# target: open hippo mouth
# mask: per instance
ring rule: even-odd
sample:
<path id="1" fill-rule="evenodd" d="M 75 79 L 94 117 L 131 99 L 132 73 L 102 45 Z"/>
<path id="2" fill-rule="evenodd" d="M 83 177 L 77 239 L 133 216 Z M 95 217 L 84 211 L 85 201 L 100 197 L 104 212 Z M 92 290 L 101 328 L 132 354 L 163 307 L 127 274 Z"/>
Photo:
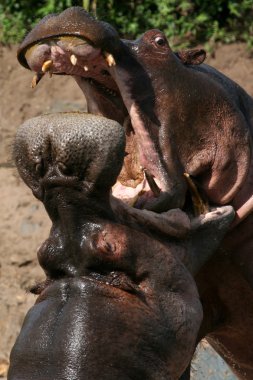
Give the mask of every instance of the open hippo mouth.
<path id="1" fill-rule="evenodd" d="M 26 38 L 19 49 L 18 58 L 22 65 L 36 72 L 31 85 L 36 86 L 40 79 L 47 73 L 69 75 L 73 76 L 83 92 L 87 100 L 88 112 L 115 120 L 124 126 L 127 139 L 126 152 L 123 168 L 113 189 L 113 195 L 131 206 L 141 209 L 148 209 L 159 213 L 172 208 L 183 207 L 185 200 L 186 182 L 183 177 L 184 169 L 171 167 L 163 160 L 163 153 L 152 133 L 157 135 L 157 131 L 153 132 L 148 131 L 147 124 L 152 129 L 152 123 L 160 124 L 154 110 L 156 99 L 148 73 L 134 57 L 134 52 L 139 51 L 138 42 L 120 40 L 116 32 L 111 26 L 95 20 L 82 9 L 78 8 L 71 8 L 57 16 L 52 16 L 46 20 L 50 25 L 45 28 L 45 23 L 41 22 Z M 151 31 L 150 39 L 159 46 L 166 44 L 162 33 L 157 31 Z M 202 201 L 198 197 L 197 206 L 202 213 L 206 209 Z M 66 18 L 72 21 L 66 32 L 63 22 Z M 138 85 L 136 81 L 143 82 L 146 86 Z M 189 177 L 185 178 L 190 181 Z"/>
<path id="2" fill-rule="evenodd" d="M 149 147 L 150 143 L 144 134 L 142 134 L 143 141 L 141 149 L 149 150 L 149 160 L 145 160 L 141 150 L 138 151 L 135 135 L 124 100 L 127 102 L 128 95 L 125 90 L 121 93 L 114 78 L 115 77 L 114 66 L 116 66 L 116 62 L 113 55 L 93 45 L 87 39 L 74 36 L 58 36 L 57 38 L 41 41 L 39 45 L 35 45 L 28 50 L 25 55 L 30 68 L 37 73 L 32 81 L 34 86 L 47 71 L 50 75 L 55 74 L 63 74 L 73 76 L 83 91 L 87 99 L 89 113 L 102 115 L 115 120 L 124 125 L 128 139 L 128 144 L 124 166 L 117 182 L 113 189 L 113 195 L 118 198 L 122 199 L 132 206 L 139 208 L 144 208 L 149 201 L 158 197 L 163 189 L 163 184 L 159 179 L 159 175 L 157 171 L 153 166 L 149 165 L 149 161 L 154 162 L 156 157 L 156 153 L 152 147 Z M 135 123 L 135 128 L 138 128 L 138 119 Z"/>

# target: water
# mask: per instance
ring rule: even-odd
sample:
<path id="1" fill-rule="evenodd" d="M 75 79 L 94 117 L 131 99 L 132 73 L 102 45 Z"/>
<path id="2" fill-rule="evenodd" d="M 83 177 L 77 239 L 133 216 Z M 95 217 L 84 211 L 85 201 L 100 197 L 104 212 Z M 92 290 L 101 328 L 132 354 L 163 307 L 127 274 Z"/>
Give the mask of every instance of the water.
<path id="1" fill-rule="evenodd" d="M 232 372 L 225 362 L 215 351 L 204 339 L 198 346 L 192 362 L 191 369 L 191 380 L 236 380 L 238 379 Z"/>

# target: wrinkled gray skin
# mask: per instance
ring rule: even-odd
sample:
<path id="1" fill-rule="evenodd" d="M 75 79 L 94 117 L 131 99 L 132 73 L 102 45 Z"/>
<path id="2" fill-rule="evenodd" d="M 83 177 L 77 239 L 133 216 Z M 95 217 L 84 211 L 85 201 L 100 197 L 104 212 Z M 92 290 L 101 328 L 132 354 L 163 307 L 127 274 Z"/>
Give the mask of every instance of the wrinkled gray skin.
<path id="1" fill-rule="evenodd" d="M 34 286 L 31 291 L 38 295 L 37 301 L 27 314 L 20 334 L 12 351 L 10 361 L 9 380 L 95 380 L 129 380 L 176 380 L 181 376 L 191 359 L 202 319 L 202 308 L 192 274 L 196 273 L 217 247 L 234 217 L 234 212 L 231 206 L 223 207 L 191 220 L 188 231 L 180 239 L 159 237 L 145 229 L 141 231 L 122 223 L 112 209 L 110 203 L 111 187 L 116 181 L 122 165 L 125 152 L 125 132 L 117 122 L 87 114 L 73 113 L 64 113 L 34 118 L 24 123 L 18 130 L 14 148 L 15 161 L 20 174 L 35 196 L 43 202 L 52 222 L 50 236 L 41 246 L 38 252 L 39 262 L 46 274 L 45 282 Z M 175 212 L 171 222 L 174 227 L 176 218 L 182 218 L 182 212 Z"/>

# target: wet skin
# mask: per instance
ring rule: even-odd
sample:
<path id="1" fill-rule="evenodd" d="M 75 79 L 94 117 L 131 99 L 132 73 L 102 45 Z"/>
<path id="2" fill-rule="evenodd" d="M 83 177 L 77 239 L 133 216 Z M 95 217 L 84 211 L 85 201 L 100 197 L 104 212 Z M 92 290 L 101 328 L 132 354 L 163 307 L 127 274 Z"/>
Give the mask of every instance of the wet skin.
<path id="1" fill-rule="evenodd" d="M 233 228 L 227 236 L 216 255 L 201 271 L 196 278 L 198 287 L 204 307 L 204 318 L 199 338 L 209 333 L 212 344 L 232 367 L 239 377 L 249 379 L 253 378 L 253 355 L 249 348 L 253 342 L 252 326 L 253 312 L 252 278 L 253 272 L 252 247 L 252 167 L 251 158 L 253 107 L 252 99 L 241 87 L 214 69 L 201 63 L 203 53 L 186 54 L 172 52 L 164 35 L 158 30 L 147 31 L 138 41 L 120 40 L 115 30 L 109 25 L 95 20 L 80 8 L 70 8 L 58 16 L 52 16 L 39 23 L 22 43 L 18 55 L 21 64 L 37 72 L 36 83 L 43 74 L 42 70 L 57 73 L 72 75 L 86 96 L 89 112 L 102 115 L 116 120 L 125 127 L 127 140 L 126 155 L 123 169 L 114 188 L 115 196 L 125 197 L 128 203 L 138 209 L 145 209 L 161 213 L 176 207 L 190 210 L 187 186 L 182 173 L 187 172 L 193 177 L 205 198 L 213 205 L 232 204 L 237 213 Z M 125 219 L 128 214 L 123 206 L 121 212 Z M 48 66 L 43 66 L 45 61 L 51 61 Z"/>
<path id="2" fill-rule="evenodd" d="M 52 222 L 50 236 L 41 246 L 38 252 L 39 262 L 46 274 L 45 282 L 34 286 L 31 291 L 39 296 L 27 315 L 20 334 L 12 351 L 8 380 L 100 379 L 104 380 L 145 379 L 178 379 L 188 365 L 194 351 L 197 337 L 202 318 L 202 308 L 193 276 L 213 253 L 234 218 L 233 207 L 226 206 L 190 220 L 188 230 L 181 234 L 179 238 L 163 236 L 157 232 L 150 233 L 148 228 L 142 227 L 142 231 L 133 228 L 131 218 L 123 224 L 120 217 L 112 210 L 110 200 L 111 189 L 119 174 L 125 153 L 125 136 L 123 127 L 111 120 L 87 114 L 75 113 L 62 113 L 34 118 L 26 122 L 19 128 L 14 147 L 14 156 L 20 175 L 36 197 L 43 202 Z M 168 221 L 175 228 L 178 217 L 178 229 L 183 212 L 175 210 Z"/>

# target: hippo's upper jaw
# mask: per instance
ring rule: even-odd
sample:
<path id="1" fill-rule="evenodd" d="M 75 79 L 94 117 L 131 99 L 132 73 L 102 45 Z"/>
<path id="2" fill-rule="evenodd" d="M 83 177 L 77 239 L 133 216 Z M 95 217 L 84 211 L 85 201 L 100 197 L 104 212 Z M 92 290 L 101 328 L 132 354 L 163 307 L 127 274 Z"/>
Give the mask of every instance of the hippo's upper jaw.
<path id="1" fill-rule="evenodd" d="M 117 33 L 110 25 L 96 20 L 86 12 L 83 8 L 78 7 L 69 8 L 59 15 L 52 15 L 42 20 L 25 39 L 21 45 L 18 52 L 18 58 L 21 64 L 30 69 L 36 72 L 32 85 L 36 85 L 38 81 L 46 72 L 71 75 L 83 79 L 82 87 L 86 87 L 88 106 L 91 113 L 99 113 L 117 121 L 122 124 L 127 114 L 118 88 L 109 71 L 110 67 L 116 64 L 114 57 L 108 50 L 113 49 L 113 51 L 117 50 L 117 44 L 122 45 Z"/>

